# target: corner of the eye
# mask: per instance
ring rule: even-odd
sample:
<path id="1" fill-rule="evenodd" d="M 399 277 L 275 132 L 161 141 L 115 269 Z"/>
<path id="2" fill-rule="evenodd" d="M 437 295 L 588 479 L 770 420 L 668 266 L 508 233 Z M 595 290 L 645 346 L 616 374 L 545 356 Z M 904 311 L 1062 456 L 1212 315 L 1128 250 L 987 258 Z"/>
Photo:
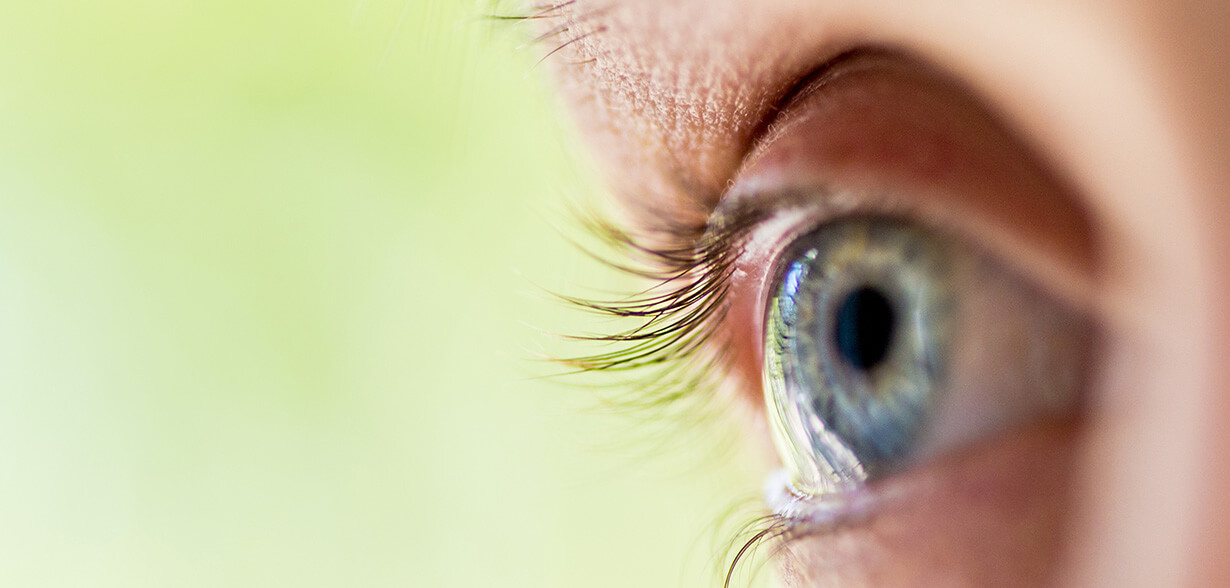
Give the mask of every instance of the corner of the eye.
<path id="1" fill-rule="evenodd" d="M 878 502 L 875 496 L 861 485 L 838 489 L 816 496 L 811 496 L 795 488 L 790 479 L 789 473 L 783 468 L 771 473 L 764 486 L 765 503 L 774 516 L 788 523 L 791 527 L 809 532 L 824 532 L 864 518 L 874 511 Z"/>

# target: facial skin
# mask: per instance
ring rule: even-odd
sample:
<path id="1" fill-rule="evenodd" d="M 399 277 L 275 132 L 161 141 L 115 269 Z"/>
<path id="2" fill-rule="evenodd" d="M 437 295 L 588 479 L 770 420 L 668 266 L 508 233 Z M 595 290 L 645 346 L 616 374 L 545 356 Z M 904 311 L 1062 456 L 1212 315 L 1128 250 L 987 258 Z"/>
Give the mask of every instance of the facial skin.
<path id="1" fill-rule="evenodd" d="M 999 246 L 1057 283 L 1056 289 L 1090 309 L 1102 333 L 1080 422 L 1041 422 L 1012 428 L 883 483 L 877 491 L 898 497 L 860 520 L 791 542 L 781 560 L 787 584 L 801 586 L 1013 585 L 1148 586 L 1230 586 L 1230 426 L 1230 364 L 1222 360 L 1230 332 L 1230 199 L 1230 4 L 1181 0 L 998 2 L 843 0 L 579 0 L 554 12 L 549 26 L 568 24 L 575 41 L 551 57 L 563 96 L 632 224 L 651 222 L 647 212 L 705 216 L 731 192 L 765 177 L 802 182 L 805 175 L 847 187 L 889 186 L 926 200 L 929 207 L 969 213 L 975 234 L 1008 235 Z M 935 136 L 1010 146 L 1026 164 L 997 163 L 995 153 L 943 178 L 921 172 L 918 162 L 887 160 L 884 151 L 827 149 L 821 146 L 875 133 L 856 126 L 843 129 L 842 109 L 804 134 L 791 159 L 763 133 L 801 83 L 840 54 L 866 48 L 885 50 L 926 71 L 917 81 L 893 81 L 893 67 L 841 90 L 857 94 L 861 84 L 891 86 L 880 98 L 912 109 L 910 95 L 930 95 L 937 103 L 924 119 L 941 121 L 947 105 L 961 109 Z M 766 260 L 743 260 L 746 304 L 734 303 L 729 339 L 747 349 L 728 367 L 752 404 L 760 402 L 754 309 Z M 979 107 L 1001 124 L 995 131 L 961 129 Z M 894 108 L 884 107 L 856 121 L 891 121 Z M 930 79 L 940 79 L 938 94 L 922 91 Z M 995 181 L 1010 187 L 987 195 Z"/>

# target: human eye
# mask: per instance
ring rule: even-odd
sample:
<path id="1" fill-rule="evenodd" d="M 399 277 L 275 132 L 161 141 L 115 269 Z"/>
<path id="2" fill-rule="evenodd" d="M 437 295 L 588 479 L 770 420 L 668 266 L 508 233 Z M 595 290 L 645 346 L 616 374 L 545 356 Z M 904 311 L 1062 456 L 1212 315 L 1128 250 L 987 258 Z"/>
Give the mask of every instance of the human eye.
<path id="1" fill-rule="evenodd" d="M 1061 526 L 1053 518 L 1063 508 L 1074 437 L 1079 436 L 1098 323 L 1090 297 L 1096 275 L 1095 234 L 1078 198 L 961 85 L 922 62 L 898 53 L 861 49 L 840 55 L 800 83 L 753 144 L 727 190 L 701 220 L 655 217 L 638 224 L 639 234 L 606 228 L 627 254 L 645 261 L 656 284 L 643 295 L 593 308 L 644 322 L 603 338 L 617 349 L 573 360 L 574 366 L 601 371 L 649 371 L 640 393 L 667 399 L 732 391 L 752 403 L 768 425 L 782 469 L 765 487 L 772 531 L 757 538 L 830 537 L 865 521 L 913 520 L 912 539 L 926 542 L 943 527 L 922 522 L 941 516 L 1015 528 L 1048 551 L 1042 558 L 1051 563 Z M 987 507 L 987 494 L 1009 502 L 1008 484 L 1039 491 L 1014 503 Z"/>
<path id="2" fill-rule="evenodd" d="M 760 369 L 768 421 L 787 474 L 790 510 L 811 500 L 850 496 L 869 484 L 958 450 L 979 440 L 1034 421 L 1069 421 L 1079 416 L 1094 326 L 1086 308 L 1091 246 L 1088 230 L 1073 229 L 1070 218 L 1043 223 L 1049 214 L 1080 217 L 1075 209 L 1040 211 L 1033 226 L 1052 242 L 1072 242 L 1065 254 L 1038 255 L 1028 236 L 1011 245 L 986 243 L 995 226 L 1011 231 L 1007 218 L 975 220 L 978 199 L 1038 198 L 1044 201 L 1062 197 L 1062 188 L 1037 167 L 1012 165 L 1028 156 L 1027 150 L 987 157 L 971 148 L 980 142 L 999 146 L 1012 144 L 958 88 L 924 66 L 899 57 L 865 53 L 839 60 L 803 90 L 813 92 L 783 114 L 785 120 L 756 156 L 771 163 L 751 163 L 715 211 L 715 216 L 753 214 L 767 219 L 750 237 L 771 245 L 745 251 L 749 271 L 760 272 L 752 309 L 739 314 L 762 318 L 752 353 L 762 358 Z M 889 134 L 865 133 L 833 140 L 843 107 L 861 110 L 858 126 L 891 128 Z M 859 148 L 899 154 L 895 170 L 876 170 L 879 154 L 859 163 L 846 154 Z M 870 148 L 850 143 L 837 156 L 814 144 L 842 140 L 878 143 Z M 937 209 L 928 194 L 946 193 L 948 204 Z M 941 164 L 929 159 L 946 148 L 950 161 Z M 818 101 L 830 112 L 807 112 Z M 1016 260 L 1032 254 L 1032 268 Z M 995 176 L 998 190 L 982 184 Z"/>
<path id="3" fill-rule="evenodd" d="M 802 543 L 818 537 L 829 547 L 855 544 L 905 567 L 934 564 L 934 556 L 1019 562 L 984 572 L 1036 578 L 1049 572 L 1060 555 L 1071 476 L 1087 407 L 1086 388 L 1098 355 L 1098 232 L 1079 195 L 1018 134 L 961 82 L 905 51 L 855 47 L 830 57 L 777 94 L 773 105 L 747 135 L 723 185 L 694 172 L 666 191 L 644 190 L 620 221 L 601 231 L 643 265 L 634 271 L 654 283 L 640 295 L 587 307 L 640 323 L 596 338 L 613 347 L 569 362 L 585 371 L 642 373 L 641 403 L 732 394 L 752 405 L 775 444 L 782 473 L 770 480 L 766 491 L 772 531 L 755 535 Z M 723 141 L 722 118 L 702 119 L 694 134 Z M 684 169 L 702 147 L 657 154 Z M 875 557 L 843 559 L 842 565 L 863 568 Z M 943 583 L 962 571 L 955 566 L 933 578 Z M 810 570 L 802 576 L 817 582 L 827 572 Z"/>

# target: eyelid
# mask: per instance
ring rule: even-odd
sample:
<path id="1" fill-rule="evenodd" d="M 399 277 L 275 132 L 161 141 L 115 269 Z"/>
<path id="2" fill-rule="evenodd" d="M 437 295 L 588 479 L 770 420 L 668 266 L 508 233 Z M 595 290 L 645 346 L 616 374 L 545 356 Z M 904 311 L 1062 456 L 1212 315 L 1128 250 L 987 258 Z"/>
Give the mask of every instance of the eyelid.
<path id="1" fill-rule="evenodd" d="M 935 194 L 883 189 L 849 189 L 826 184 L 799 184 L 760 189 L 739 186 L 715 209 L 710 224 L 712 232 L 725 225 L 745 222 L 747 218 L 761 219 L 755 227 L 747 231 L 741 246 L 742 255 L 737 265 L 744 274 L 774 274 L 767 260 L 774 260 L 794 239 L 833 219 L 857 215 L 907 219 L 978 247 L 1029 278 L 1050 295 L 1075 309 L 1091 314 L 1094 302 L 1094 276 L 1068 267 L 1056 267 L 1053 260 L 1023 244 L 1005 236 L 999 225 L 970 215 L 955 207 L 936 206 L 931 200 Z M 765 265 L 764 272 L 753 269 Z"/>
<path id="2" fill-rule="evenodd" d="M 793 238 L 838 215 L 861 213 L 907 218 L 983 249 L 1066 306 L 1098 320 L 1096 244 L 1092 224 L 1077 195 L 1046 169 L 1032 153 L 959 84 L 908 58 L 875 54 L 854 54 L 830 66 L 785 101 L 711 215 L 708 228 L 712 233 L 750 218 L 761 219 L 740 244 L 730 291 L 726 329 L 735 349 L 733 369 L 754 405 L 760 403 L 763 313 L 774 272 L 774 261 Z"/>
<path id="3" fill-rule="evenodd" d="M 905 216 L 956 234 L 997 254 L 1063 302 L 1096 315 L 1097 250 L 1092 221 L 1075 191 L 1044 167 L 1036 156 L 961 86 L 929 67 L 905 57 L 874 53 L 854 53 L 825 68 L 788 98 L 753 148 L 711 218 L 711 224 L 729 222 L 735 217 L 789 205 L 813 206 L 821 216 L 857 211 Z"/>

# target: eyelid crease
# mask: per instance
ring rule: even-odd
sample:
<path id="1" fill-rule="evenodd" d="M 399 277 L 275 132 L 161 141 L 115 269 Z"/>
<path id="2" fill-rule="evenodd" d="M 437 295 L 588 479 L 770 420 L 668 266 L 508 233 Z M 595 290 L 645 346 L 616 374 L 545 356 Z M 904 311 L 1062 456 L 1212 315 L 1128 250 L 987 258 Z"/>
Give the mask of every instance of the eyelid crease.
<path id="1" fill-rule="evenodd" d="M 843 210 L 890 214 L 917 219 L 988 249 L 1070 307 L 1099 318 L 1107 315 L 1098 294 L 1098 239 L 1082 199 L 1059 178 L 967 88 L 930 64 L 885 49 L 865 48 L 844 52 L 800 80 L 761 127 L 735 176 L 712 211 L 718 223 L 753 207 L 757 199 L 773 200 L 758 207 L 767 209 L 788 204 L 808 205 L 807 198 L 823 192 L 817 211 L 825 215 Z"/>
<path id="2" fill-rule="evenodd" d="M 790 113 L 800 104 L 832 82 L 852 71 L 851 66 L 860 64 L 871 65 L 880 60 L 903 60 L 913 64 L 917 61 L 906 55 L 884 47 L 868 46 L 857 46 L 836 53 L 805 74 L 796 78 L 774 102 L 774 106 L 767 111 L 765 116 L 754 126 L 743 151 L 743 160 L 730 182 L 733 187 L 735 181 L 764 148 L 783 132 L 782 123 L 783 115 Z"/>

